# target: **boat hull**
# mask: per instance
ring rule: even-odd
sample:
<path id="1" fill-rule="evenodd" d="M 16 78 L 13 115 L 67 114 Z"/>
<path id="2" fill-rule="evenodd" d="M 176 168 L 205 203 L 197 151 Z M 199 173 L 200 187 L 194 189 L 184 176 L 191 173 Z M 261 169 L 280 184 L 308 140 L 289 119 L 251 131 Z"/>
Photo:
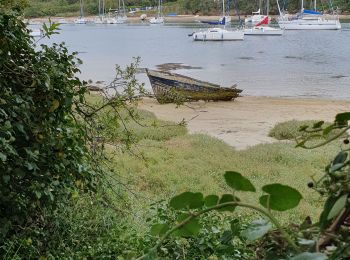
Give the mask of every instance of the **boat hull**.
<path id="1" fill-rule="evenodd" d="M 260 26 L 262 27 L 256 27 L 245 29 L 244 32 L 245 35 L 256 36 L 279 36 L 283 35 L 284 31 L 285 30 L 271 27 L 266 27 Z"/>
<path id="2" fill-rule="evenodd" d="M 283 20 L 281 18 L 278 22 L 280 28 L 287 30 L 337 30 L 341 29 L 341 25 L 338 19 L 328 19 L 320 18 L 318 19 L 303 19 L 287 20 Z"/>
<path id="3" fill-rule="evenodd" d="M 193 33 L 193 37 L 194 41 L 232 41 L 243 40 L 244 38 L 244 31 L 242 30 L 230 31 L 219 29 L 217 29 L 213 28 L 215 29 L 210 29 L 206 31 L 202 31 Z"/>
<path id="4" fill-rule="evenodd" d="M 229 101 L 239 96 L 242 90 L 238 89 L 234 86 L 230 88 L 223 88 L 218 85 L 198 80 L 188 77 L 182 75 L 159 71 L 150 70 L 146 70 L 148 76 L 150 80 L 152 88 L 156 98 L 159 103 L 168 103 L 186 101 L 196 101 L 201 100 L 210 101 L 208 100 L 217 101 Z"/>
<path id="5" fill-rule="evenodd" d="M 149 22 L 152 24 L 163 24 L 164 22 L 164 18 L 162 17 L 155 17 L 151 18 Z"/>

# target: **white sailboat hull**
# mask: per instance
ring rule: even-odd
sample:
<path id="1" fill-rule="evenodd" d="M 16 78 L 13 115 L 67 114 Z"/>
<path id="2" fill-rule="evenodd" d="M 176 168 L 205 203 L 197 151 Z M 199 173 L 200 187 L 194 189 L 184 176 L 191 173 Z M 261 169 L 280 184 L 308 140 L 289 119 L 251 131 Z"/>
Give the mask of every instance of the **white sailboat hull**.
<path id="1" fill-rule="evenodd" d="M 257 27 L 249 28 L 245 29 L 244 32 L 245 35 L 253 35 L 259 36 L 257 35 L 275 36 L 279 36 L 283 35 L 284 31 L 283 29 L 275 28 L 267 26 L 255 26 Z"/>
<path id="2" fill-rule="evenodd" d="M 74 21 L 75 24 L 86 24 L 87 22 L 87 20 L 86 19 L 82 17 L 83 18 L 79 18 Z"/>
<path id="3" fill-rule="evenodd" d="M 280 18 L 278 22 L 279 26 L 283 29 L 288 30 L 337 30 L 341 29 L 341 25 L 339 19 L 329 19 L 321 17 L 320 18 L 314 19 L 310 19 L 304 18 L 292 20 L 288 20 L 284 18 Z"/>
<path id="4" fill-rule="evenodd" d="M 228 41 L 243 40 L 244 38 L 244 32 L 243 30 L 229 31 L 224 29 L 218 28 L 212 28 L 214 29 L 209 29 L 206 31 L 202 31 L 194 33 L 193 32 L 193 37 L 194 41 Z"/>
<path id="5" fill-rule="evenodd" d="M 116 19 L 116 23 L 118 24 L 122 24 L 127 22 L 127 16 L 118 16 Z"/>
<path id="6" fill-rule="evenodd" d="M 163 24 L 164 22 L 164 17 L 154 17 L 150 19 L 150 23 L 153 24 Z"/>
<path id="7" fill-rule="evenodd" d="M 245 19 L 245 23 L 251 23 L 256 24 L 260 22 L 264 19 L 265 19 L 266 16 L 264 15 L 253 15 L 251 16 L 250 16 Z"/>

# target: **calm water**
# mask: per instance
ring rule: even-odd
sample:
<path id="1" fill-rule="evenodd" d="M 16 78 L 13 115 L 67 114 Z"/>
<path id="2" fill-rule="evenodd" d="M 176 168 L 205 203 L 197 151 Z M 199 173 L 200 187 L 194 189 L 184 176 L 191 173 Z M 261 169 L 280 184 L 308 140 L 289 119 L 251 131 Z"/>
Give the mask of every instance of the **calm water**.
<path id="1" fill-rule="evenodd" d="M 350 98 L 350 23 L 342 23 L 343 29 L 338 31 L 286 31 L 282 37 L 276 36 L 272 37 L 246 36 L 244 41 L 232 42 L 195 42 L 187 35 L 198 29 L 198 24 L 144 25 L 140 24 L 126 25 L 62 25 L 61 34 L 52 38 L 56 42 L 65 41 L 70 49 L 80 52 L 79 56 L 84 62 L 81 68 L 82 72 L 82 78 L 87 79 L 110 81 L 113 77 L 115 64 L 126 65 L 132 61 L 132 57 L 140 56 L 142 60 L 140 67 L 155 68 L 158 64 L 169 63 L 182 63 L 202 69 L 179 70 L 175 72 L 227 86 L 237 83 L 245 95 L 258 96 L 295 97 L 346 99 Z M 144 75 L 140 75 L 140 80 L 145 82 L 149 86 L 148 78 Z"/>

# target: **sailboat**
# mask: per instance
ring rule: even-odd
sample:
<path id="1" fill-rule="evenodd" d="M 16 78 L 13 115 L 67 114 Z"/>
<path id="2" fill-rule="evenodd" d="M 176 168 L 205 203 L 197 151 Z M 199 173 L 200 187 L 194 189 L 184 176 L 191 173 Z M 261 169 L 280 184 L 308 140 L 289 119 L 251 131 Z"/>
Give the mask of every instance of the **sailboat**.
<path id="1" fill-rule="evenodd" d="M 245 23 L 249 23 L 256 24 L 264 20 L 266 16 L 261 14 L 262 4 L 262 0 L 259 0 L 259 10 L 255 12 L 252 12 L 252 15 L 248 17 L 245 19 Z"/>
<path id="2" fill-rule="evenodd" d="M 284 30 L 279 28 L 276 28 L 268 26 L 269 24 L 269 16 L 268 18 L 269 12 L 269 0 L 267 0 L 266 5 L 266 15 L 264 19 L 255 25 L 251 28 L 247 28 L 244 30 L 244 34 L 247 35 L 252 35 L 259 36 L 257 35 L 276 36 L 280 36 L 283 34 Z"/>
<path id="3" fill-rule="evenodd" d="M 266 16 L 264 20 L 260 22 L 251 28 L 247 28 L 244 30 L 244 34 L 247 35 L 252 35 L 259 36 L 257 35 L 274 36 L 280 36 L 283 34 L 284 30 L 279 28 L 276 28 L 268 26 L 269 22 L 268 16 Z"/>
<path id="4" fill-rule="evenodd" d="M 159 0 L 158 7 L 158 11 L 157 16 L 150 19 L 150 23 L 153 24 L 160 24 L 164 23 L 164 18 L 162 12 L 162 0 Z"/>
<path id="5" fill-rule="evenodd" d="M 107 22 L 105 16 L 105 0 L 100 0 L 99 1 L 99 15 L 94 21 L 95 24 L 105 24 Z M 102 1 L 102 3 L 100 2 Z"/>
<path id="6" fill-rule="evenodd" d="M 86 24 L 87 22 L 84 16 L 83 7 L 83 0 L 80 0 L 80 17 L 75 20 L 74 23 L 77 24 Z"/>
<path id="7" fill-rule="evenodd" d="M 126 22 L 127 20 L 127 18 L 125 10 L 124 0 L 122 0 L 122 9 L 121 6 L 121 0 L 118 0 L 118 9 L 111 9 L 109 10 L 109 14 L 107 19 L 107 23 L 110 24 L 121 24 Z M 114 11 L 118 14 L 114 17 L 111 17 L 111 12 Z"/>
<path id="8" fill-rule="evenodd" d="M 126 16 L 124 0 L 122 0 L 122 11 L 121 8 L 121 0 L 119 0 L 118 11 L 118 13 L 116 19 L 116 23 L 119 24 L 126 23 L 127 21 L 127 16 Z"/>
<path id="9" fill-rule="evenodd" d="M 223 19 L 224 17 L 225 19 L 225 23 L 227 24 L 231 23 L 230 11 L 229 0 L 227 0 L 227 5 L 225 10 L 225 0 L 223 0 L 222 3 L 222 7 L 223 11 L 222 16 L 219 21 L 221 22 Z"/>
<path id="10" fill-rule="evenodd" d="M 278 0 L 277 3 L 280 15 L 278 19 L 278 24 L 282 29 L 291 30 L 336 30 L 341 29 L 341 26 L 338 15 L 334 13 L 334 10 L 332 15 L 327 15 L 317 12 L 317 5 L 316 0 L 313 1 L 314 6 L 314 10 L 304 10 L 304 0 L 301 0 L 301 8 L 300 13 L 295 15 L 291 15 L 284 13 L 284 10 L 281 10 Z"/>

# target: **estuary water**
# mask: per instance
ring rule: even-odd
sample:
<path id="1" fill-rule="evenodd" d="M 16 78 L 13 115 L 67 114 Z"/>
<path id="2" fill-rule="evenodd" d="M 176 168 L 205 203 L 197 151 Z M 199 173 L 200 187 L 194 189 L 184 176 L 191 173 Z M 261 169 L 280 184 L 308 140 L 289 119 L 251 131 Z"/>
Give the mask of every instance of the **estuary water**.
<path id="1" fill-rule="evenodd" d="M 174 72 L 226 86 L 230 86 L 237 82 L 239 88 L 243 89 L 243 95 L 256 96 L 318 98 L 337 99 L 350 99 L 350 23 L 344 22 L 340 31 L 285 31 L 284 36 L 245 36 L 244 41 L 226 42 L 195 42 L 187 35 L 200 29 L 200 25 L 196 23 L 153 25 L 143 24 L 103 25 L 61 25 L 60 35 L 55 35 L 49 42 L 65 42 L 71 51 L 79 51 L 79 56 L 84 63 L 81 67 L 81 78 L 88 80 L 109 82 L 113 79 L 115 64 L 123 66 L 132 62 L 132 57 L 140 56 L 141 60 L 140 67 L 145 68 L 154 68 L 158 65 L 166 63 L 179 63 L 198 68 L 194 69 L 181 69 Z M 150 84 L 146 75 L 139 75 L 139 79 L 149 88 Z"/>

